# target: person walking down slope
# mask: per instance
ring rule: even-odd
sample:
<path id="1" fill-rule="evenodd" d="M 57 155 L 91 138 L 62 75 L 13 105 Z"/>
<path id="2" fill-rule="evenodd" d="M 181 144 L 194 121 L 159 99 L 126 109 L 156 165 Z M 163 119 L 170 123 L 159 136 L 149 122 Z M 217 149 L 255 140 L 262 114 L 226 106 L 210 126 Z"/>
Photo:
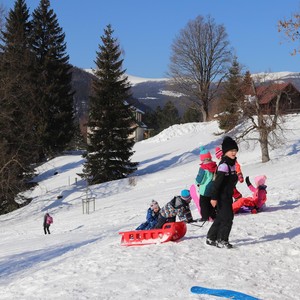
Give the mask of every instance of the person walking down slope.
<path id="1" fill-rule="evenodd" d="M 229 237 L 233 222 L 234 214 L 233 215 L 232 201 L 233 191 L 238 179 L 235 168 L 236 156 L 238 149 L 237 143 L 230 137 L 226 136 L 223 141 L 222 146 L 223 156 L 218 166 L 215 179 L 213 180 L 211 198 L 212 198 L 211 203 L 213 207 L 217 206 L 217 215 L 207 234 L 206 244 L 219 247 L 220 248 L 232 248 L 232 244 L 229 243 Z"/>
<path id="2" fill-rule="evenodd" d="M 200 149 L 200 158 L 201 162 L 199 170 L 196 179 L 196 183 L 199 189 L 198 191 L 200 196 L 199 199 L 201 211 L 201 217 L 200 221 L 208 221 L 210 217 L 213 221 L 216 216 L 216 211 L 214 207 L 210 204 L 211 196 L 211 187 L 214 174 L 217 168 L 217 164 L 212 159 L 210 152 L 201 146 Z"/>
<path id="3" fill-rule="evenodd" d="M 165 223 L 175 222 L 176 221 L 176 217 L 177 215 L 180 220 L 180 221 L 184 221 L 188 223 L 194 222 L 190 209 L 189 205 L 191 201 L 191 198 L 189 190 L 185 189 L 181 191 L 181 195 L 180 196 L 176 196 L 164 206 L 161 208 L 157 223 L 155 227 L 157 229 L 158 229 L 162 228 Z"/>
<path id="4" fill-rule="evenodd" d="M 51 217 L 49 213 L 46 213 L 44 217 L 43 227 L 44 229 L 44 233 L 47 234 L 47 233 L 50 234 L 50 229 L 49 231 L 50 226 L 53 222 L 53 218 Z"/>

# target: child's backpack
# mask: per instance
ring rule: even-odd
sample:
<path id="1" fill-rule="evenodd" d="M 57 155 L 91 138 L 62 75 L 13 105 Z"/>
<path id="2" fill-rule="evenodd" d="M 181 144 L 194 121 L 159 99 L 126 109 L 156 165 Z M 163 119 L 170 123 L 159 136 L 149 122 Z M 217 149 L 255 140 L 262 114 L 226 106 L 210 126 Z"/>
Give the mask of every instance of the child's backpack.
<path id="1" fill-rule="evenodd" d="M 53 218 L 49 215 L 48 214 L 46 221 L 47 224 L 52 224 L 53 222 Z"/>

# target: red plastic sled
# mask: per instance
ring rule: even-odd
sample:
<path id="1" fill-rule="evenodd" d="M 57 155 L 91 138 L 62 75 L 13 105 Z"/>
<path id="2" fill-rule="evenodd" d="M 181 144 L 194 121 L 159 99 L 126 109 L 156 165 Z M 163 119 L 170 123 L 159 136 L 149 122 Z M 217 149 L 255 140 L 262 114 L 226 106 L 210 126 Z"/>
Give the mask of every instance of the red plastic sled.
<path id="1" fill-rule="evenodd" d="M 121 242 L 121 246 L 134 246 L 151 244 L 164 243 L 170 241 L 175 241 L 181 238 L 186 234 L 187 228 L 185 222 L 175 222 L 171 223 L 165 223 L 162 229 L 142 230 L 129 231 L 125 232 L 118 232 L 122 235 Z"/>

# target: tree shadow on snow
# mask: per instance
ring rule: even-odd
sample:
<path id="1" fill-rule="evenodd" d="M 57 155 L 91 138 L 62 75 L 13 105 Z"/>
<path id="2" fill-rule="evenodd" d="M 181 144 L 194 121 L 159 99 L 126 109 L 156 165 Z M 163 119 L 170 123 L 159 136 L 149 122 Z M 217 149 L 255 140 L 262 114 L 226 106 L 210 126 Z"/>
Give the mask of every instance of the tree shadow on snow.
<path id="1" fill-rule="evenodd" d="M 300 201 L 298 200 L 288 200 L 286 201 L 281 201 L 279 202 L 279 206 L 266 206 L 266 208 L 262 211 L 265 212 L 272 212 L 282 210 L 287 210 L 294 209 L 300 206 Z"/>
<path id="2" fill-rule="evenodd" d="M 291 240 L 292 239 L 300 235 L 300 227 L 296 227 L 298 228 L 294 228 L 287 232 L 278 233 L 270 235 L 267 235 L 257 240 L 249 239 L 244 239 L 236 240 L 237 244 L 240 245 L 251 245 L 263 243 L 273 241 L 287 239 Z"/>
<path id="3" fill-rule="evenodd" d="M 288 156 L 298 154 L 300 152 L 299 148 L 300 144 L 300 140 L 296 141 L 298 142 L 294 141 L 296 142 L 292 145 L 292 152 L 291 150 L 288 154 Z"/>
<path id="4" fill-rule="evenodd" d="M 171 167 L 177 166 L 192 161 L 194 161 L 195 157 L 195 156 L 199 154 L 199 149 L 195 149 L 192 151 L 188 151 L 176 156 L 171 157 L 173 158 L 162 160 L 158 160 L 161 158 L 170 154 L 171 153 L 168 153 L 164 155 L 158 156 L 152 159 L 141 162 L 139 164 L 140 168 L 144 163 L 153 162 L 151 161 L 156 162 L 148 166 L 143 169 L 138 169 L 135 173 L 137 176 L 155 173 Z"/>
<path id="5" fill-rule="evenodd" d="M 2 277 L 6 279 L 11 277 L 11 278 L 20 273 L 24 272 L 29 269 L 38 264 L 43 263 L 43 264 L 76 249 L 91 243 L 93 243 L 102 238 L 101 236 L 97 238 L 91 239 L 81 242 L 72 244 L 65 246 L 57 247 L 49 249 L 45 249 L 25 252 L 14 255 L 8 256 L 5 260 L 0 263 L 0 278 Z"/>
<path id="6" fill-rule="evenodd" d="M 57 167 L 55 167 L 44 172 L 43 171 L 35 177 L 32 181 L 35 182 L 39 182 L 43 180 L 48 179 L 54 176 L 56 176 L 65 172 L 76 168 L 82 165 L 84 161 L 84 159 L 81 160 L 76 162 L 74 162 L 66 163 L 65 165 Z"/>
<path id="7" fill-rule="evenodd" d="M 144 163 L 145 164 L 153 162 L 152 164 L 148 166 L 143 169 L 138 169 L 135 173 L 136 176 L 155 173 L 168 168 L 193 161 L 195 160 L 195 156 L 198 157 L 199 155 L 199 148 L 197 147 L 191 151 L 185 152 L 179 155 L 173 157 L 169 159 L 161 160 L 162 158 L 167 156 L 171 154 L 172 153 L 168 153 L 158 156 L 154 157 L 154 158 L 143 161 L 139 163 L 139 167 L 142 167 Z M 221 143 L 221 139 L 217 140 L 207 144 L 203 144 L 202 147 L 203 146 L 207 149 L 214 151 L 215 147 Z"/>

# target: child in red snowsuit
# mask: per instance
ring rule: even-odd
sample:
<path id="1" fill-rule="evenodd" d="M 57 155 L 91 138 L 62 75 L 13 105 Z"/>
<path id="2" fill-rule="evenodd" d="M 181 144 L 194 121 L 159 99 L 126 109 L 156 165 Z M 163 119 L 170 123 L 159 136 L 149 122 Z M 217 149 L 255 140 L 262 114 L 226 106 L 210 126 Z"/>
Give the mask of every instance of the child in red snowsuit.
<path id="1" fill-rule="evenodd" d="M 261 210 L 267 199 L 266 194 L 267 196 L 267 192 L 266 190 L 267 186 L 265 185 L 266 177 L 265 175 L 261 175 L 254 178 L 257 187 L 255 188 L 251 183 L 248 176 L 246 178 L 246 182 L 248 186 L 248 187 L 253 194 L 252 197 L 240 198 L 232 204 L 234 213 L 237 213 L 243 205 L 244 206 L 248 207 L 251 209 L 251 213 L 256 213 Z"/>

